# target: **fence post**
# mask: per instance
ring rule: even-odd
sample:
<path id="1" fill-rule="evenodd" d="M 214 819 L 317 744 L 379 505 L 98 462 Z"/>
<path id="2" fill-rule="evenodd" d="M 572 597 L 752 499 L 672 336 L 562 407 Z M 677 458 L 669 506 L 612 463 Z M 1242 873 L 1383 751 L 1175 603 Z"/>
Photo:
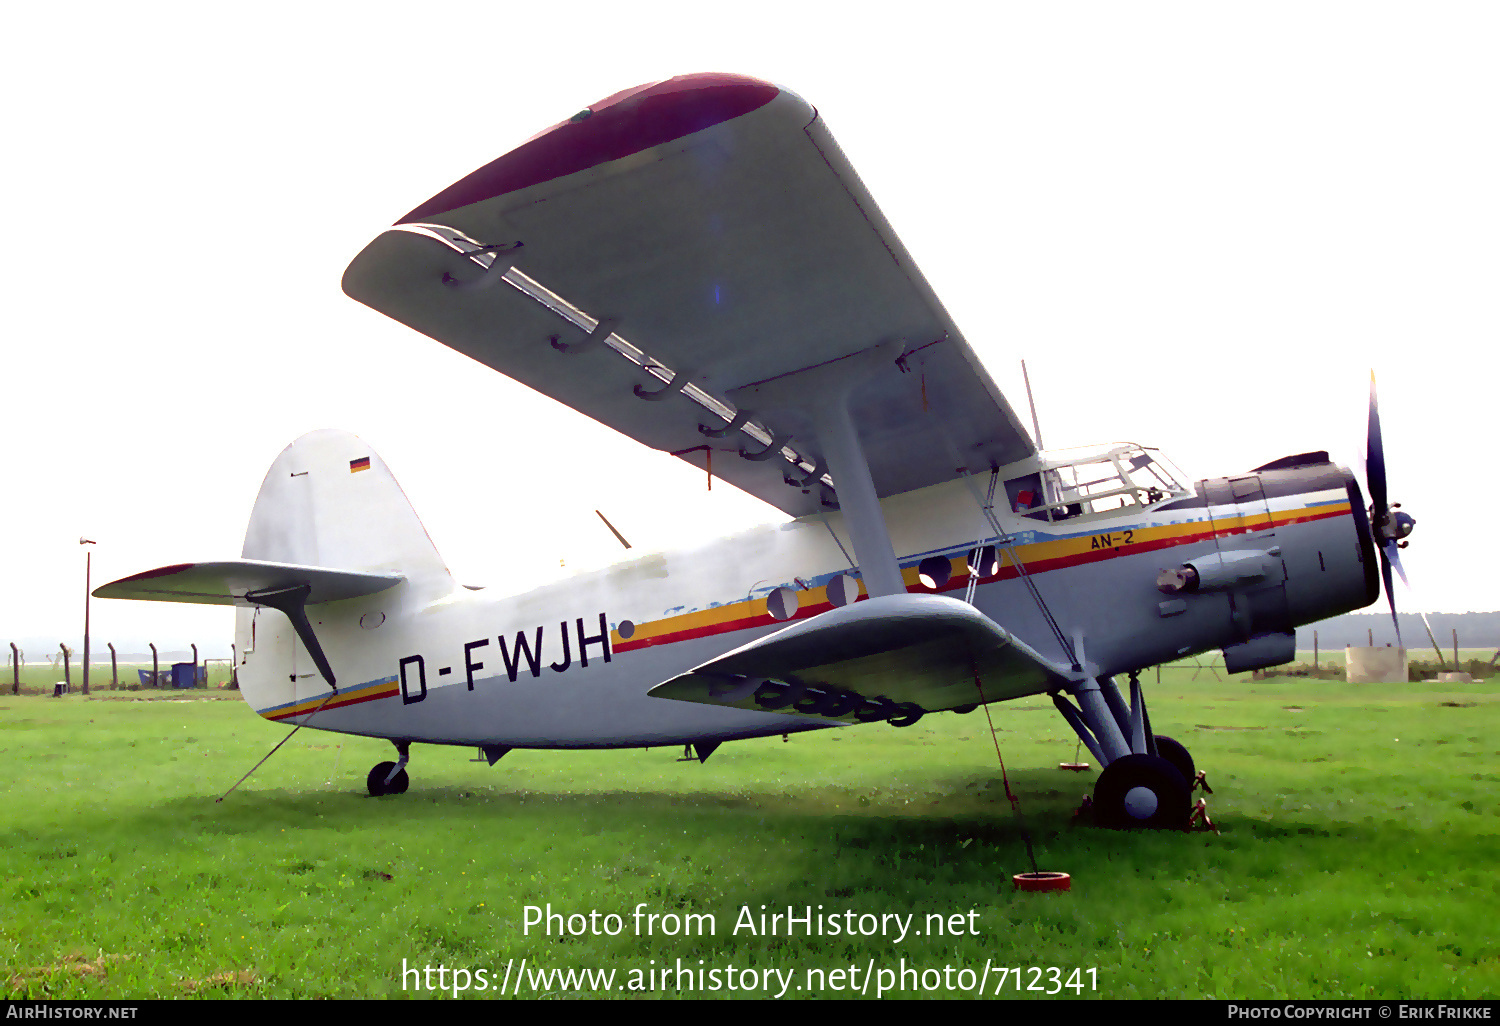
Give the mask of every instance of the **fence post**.
<path id="1" fill-rule="evenodd" d="M 1314 671 L 1318 669 L 1319 656 L 1318 639 L 1318 633 L 1315 629 L 1313 633 L 1314 647 L 1314 656 L 1313 665 Z"/>
<path id="2" fill-rule="evenodd" d="M 107 643 L 111 653 L 112 679 L 112 690 L 119 690 L 117 660 L 117 654 L 113 643 Z"/>
<path id="3" fill-rule="evenodd" d="M 192 680 L 191 687 L 196 690 L 198 683 L 198 668 L 199 662 L 198 657 L 198 653 L 196 644 L 191 644 L 193 659 Z"/>
<path id="4" fill-rule="evenodd" d="M 63 656 L 65 667 L 65 693 L 71 693 L 71 671 L 70 658 L 72 653 L 70 648 L 63 643 L 60 643 L 60 649 Z"/>
<path id="5" fill-rule="evenodd" d="M 152 653 L 152 664 L 153 668 L 152 675 L 152 687 L 155 688 L 159 686 L 159 669 L 157 647 L 152 643 L 148 643 Z"/>
<path id="6" fill-rule="evenodd" d="M 21 652 L 13 641 L 10 645 L 12 654 L 13 664 L 13 695 L 19 695 Z"/>
<path id="7" fill-rule="evenodd" d="M 91 558 L 92 552 L 91 548 L 86 548 L 85 621 L 84 626 L 82 672 L 82 694 L 87 697 L 90 693 L 90 661 L 91 657 L 90 634 L 90 600 L 91 578 Z M 80 537 L 80 544 L 93 544 Z"/>

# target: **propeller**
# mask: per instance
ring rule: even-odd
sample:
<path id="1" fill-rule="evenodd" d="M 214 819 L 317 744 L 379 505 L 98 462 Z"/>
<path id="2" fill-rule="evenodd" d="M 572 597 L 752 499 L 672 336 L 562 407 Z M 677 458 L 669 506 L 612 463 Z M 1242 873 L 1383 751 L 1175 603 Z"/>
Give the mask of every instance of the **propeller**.
<path id="1" fill-rule="evenodd" d="M 1412 588 L 1400 560 L 1398 552 L 1408 546 L 1407 538 L 1415 527 L 1415 519 L 1400 509 L 1400 503 L 1388 503 L 1386 468 L 1377 399 L 1375 376 L 1371 371 L 1366 467 L 1366 476 L 1371 502 L 1369 517 L 1376 544 L 1380 551 L 1382 576 L 1399 645 L 1403 645 L 1397 616 L 1392 572 L 1393 568 L 1408 590 Z M 1443 657 L 1433 635 L 1425 613 L 1419 613 L 1441 662 Z"/>

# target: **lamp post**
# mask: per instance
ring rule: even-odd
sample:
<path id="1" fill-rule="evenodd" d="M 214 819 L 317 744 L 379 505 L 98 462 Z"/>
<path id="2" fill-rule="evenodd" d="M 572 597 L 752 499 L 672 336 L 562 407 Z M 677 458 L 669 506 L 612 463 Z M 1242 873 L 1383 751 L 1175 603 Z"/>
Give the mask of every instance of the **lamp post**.
<path id="1" fill-rule="evenodd" d="M 84 627 L 82 694 L 87 697 L 90 692 L 89 686 L 90 658 L 90 627 L 91 549 L 86 548 L 85 622 Z M 79 542 L 80 546 L 93 546 L 95 542 L 80 536 Z"/>

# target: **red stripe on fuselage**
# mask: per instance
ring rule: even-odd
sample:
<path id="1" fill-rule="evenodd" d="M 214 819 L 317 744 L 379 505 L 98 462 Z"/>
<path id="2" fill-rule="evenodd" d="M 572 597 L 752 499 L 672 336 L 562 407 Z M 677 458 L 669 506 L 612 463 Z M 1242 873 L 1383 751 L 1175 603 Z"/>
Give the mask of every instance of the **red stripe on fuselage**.
<path id="1" fill-rule="evenodd" d="M 322 711 L 348 707 L 393 696 L 399 692 L 399 688 L 394 686 L 341 701 L 331 701 Z M 315 703 L 309 707 L 299 710 L 295 708 L 276 713 L 263 714 L 266 719 L 275 721 L 309 714 L 318 708 Z"/>

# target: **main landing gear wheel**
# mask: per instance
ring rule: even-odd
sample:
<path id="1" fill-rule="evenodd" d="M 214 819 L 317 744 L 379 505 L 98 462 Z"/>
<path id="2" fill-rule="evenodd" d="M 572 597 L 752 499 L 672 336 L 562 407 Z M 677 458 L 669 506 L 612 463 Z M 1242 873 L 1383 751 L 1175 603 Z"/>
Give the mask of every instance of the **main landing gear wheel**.
<path id="1" fill-rule="evenodd" d="M 367 791 L 372 796 L 396 795 L 405 793 L 409 785 L 409 778 L 405 769 L 401 769 L 388 784 L 385 780 L 398 763 L 386 761 L 376 765 L 367 776 Z"/>
<path id="2" fill-rule="evenodd" d="M 1095 788 L 1093 806 L 1097 820 L 1101 825 L 1112 828 L 1182 829 L 1188 822 L 1190 814 L 1190 795 L 1188 782 L 1171 762 L 1162 757 L 1143 754 L 1130 754 L 1114 760 L 1102 771 Z"/>
<path id="3" fill-rule="evenodd" d="M 1189 752 L 1182 744 L 1167 736 L 1155 735 L 1155 741 L 1158 755 L 1173 765 L 1188 783 L 1190 792 L 1196 777 L 1196 770 L 1194 762 Z"/>

